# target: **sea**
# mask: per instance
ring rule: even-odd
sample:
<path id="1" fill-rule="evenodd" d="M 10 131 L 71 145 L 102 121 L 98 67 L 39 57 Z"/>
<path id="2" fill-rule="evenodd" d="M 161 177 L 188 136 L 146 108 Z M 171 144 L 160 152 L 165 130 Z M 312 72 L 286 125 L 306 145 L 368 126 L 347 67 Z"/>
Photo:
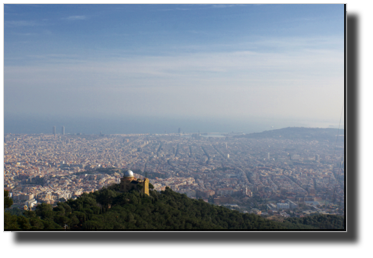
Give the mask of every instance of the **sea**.
<path id="1" fill-rule="evenodd" d="M 202 118 L 179 118 L 141 117 L 131 116 L 115 118 L 103 117 L 63 117 L 19 116 L 4 116 L 4 134 L 51 134 L 55 125 L 56 132 L 60 134 L 64 125 L 66 134 L 161 134 L 178 133 L 180 128 L 180 133 L 209 133 L 210 136 L 225 133 L 251 133 L 290 127 L 309 127 L 338 128 L 338 123 L 307 122 L 296 120 L 292 121 L 288 120 L 274 119 L 232 119 Z"/>

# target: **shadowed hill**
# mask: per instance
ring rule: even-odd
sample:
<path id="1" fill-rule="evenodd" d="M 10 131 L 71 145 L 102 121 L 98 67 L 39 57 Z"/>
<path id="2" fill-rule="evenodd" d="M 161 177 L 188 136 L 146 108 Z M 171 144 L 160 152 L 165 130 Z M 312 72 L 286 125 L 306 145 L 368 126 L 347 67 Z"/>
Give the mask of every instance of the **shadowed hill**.
<path id="1" fill-rule="evenodd" d="M 5 230 L 74 230 L 78 231 L 101 230 L 215 230 L 315 230 L 319 228 L 340 229 L 343 224 L 343 218 L 339 216 L 330 217 L 323 215 L 322 219 L 315 218 L 307 220 L 295 219 L 282 222 L 274 222 L 253 214 L 245 214 L 222 207 L 209 204 L 201 200 L 194 200 L 189 198 L 184 194 L 177 193 L 168 188 L 163 192 L 150 191 L 150 196 L 142 195 L 140 189 L 134 189 L 128 192 L 119 192 L 119 185 L 115 185 L 89 194 L 84 194 L 75 200 L 70 200 L 58 203 L 56 207 L 46 204 L 38 205 L 35 211 L 24 211 L 22 216 L 18 216 L 5 212 Z"/>

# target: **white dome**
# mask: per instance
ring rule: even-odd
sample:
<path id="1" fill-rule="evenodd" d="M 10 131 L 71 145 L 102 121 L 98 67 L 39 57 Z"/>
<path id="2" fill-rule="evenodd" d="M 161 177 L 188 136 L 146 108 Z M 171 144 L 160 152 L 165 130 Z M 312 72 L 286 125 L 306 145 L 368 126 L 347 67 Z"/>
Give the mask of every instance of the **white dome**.
<path id="1" fill-rule="evenodd" d="M 124 177 L 134 177 L 133 171 L 129 170 L 124 173 Z"/>

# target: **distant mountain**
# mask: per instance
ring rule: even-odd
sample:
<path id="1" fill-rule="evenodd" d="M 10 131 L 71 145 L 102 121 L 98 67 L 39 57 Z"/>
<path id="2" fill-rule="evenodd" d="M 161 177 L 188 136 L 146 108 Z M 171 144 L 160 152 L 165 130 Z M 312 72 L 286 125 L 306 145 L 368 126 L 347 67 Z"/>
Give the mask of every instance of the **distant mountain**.
<path id="1" fill-rule="evenodd" d="M 287 128 L 279 129 L 261 132 L 262 133 L 253 133 L 245 135 L 233 136 L 235 137 L 239 137 L 259 139 L 268 138 L 280 139 L 303 140 L 333 141 L 337 141 L 336 140 L 338 134 L 338 139 L 343 141 L 344 129 L 326 128 L 315 128 L 293 127 L 289 127 Z"/>

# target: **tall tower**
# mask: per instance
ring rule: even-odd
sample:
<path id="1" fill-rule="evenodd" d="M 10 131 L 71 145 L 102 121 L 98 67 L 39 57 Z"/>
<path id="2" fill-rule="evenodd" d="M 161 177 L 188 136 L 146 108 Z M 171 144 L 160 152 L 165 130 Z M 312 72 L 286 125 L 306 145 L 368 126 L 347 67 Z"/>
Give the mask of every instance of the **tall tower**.
<path id="1" fill-rule="evenodd" d="M 143 191 L 143 193 L 149 196 L 149 180 L 148 178 L 144 178 L 143 185 L 144 183 L 143 188 L 144 193 Z"/>
<path id="2" fill-rule="evenodd" d="M 55 137 L 56 133 L 56 126 L 53 126 L 53 134 Z"/>
<path id="3" fill-rule="evenodd" d="M 181 128 L 178 128 L 178 132 L 180 135 L 181 129 Z"/>
<path id="4" fill-rule="evenodd" d="M 65 135 L 65 128 L 66 127 L 62 126 L 62 135 Z"/>
<path id="5" fill-rule="evenodd" d="M 270 160 L 270 153 L 268 151 L 267 159 Z"/>

